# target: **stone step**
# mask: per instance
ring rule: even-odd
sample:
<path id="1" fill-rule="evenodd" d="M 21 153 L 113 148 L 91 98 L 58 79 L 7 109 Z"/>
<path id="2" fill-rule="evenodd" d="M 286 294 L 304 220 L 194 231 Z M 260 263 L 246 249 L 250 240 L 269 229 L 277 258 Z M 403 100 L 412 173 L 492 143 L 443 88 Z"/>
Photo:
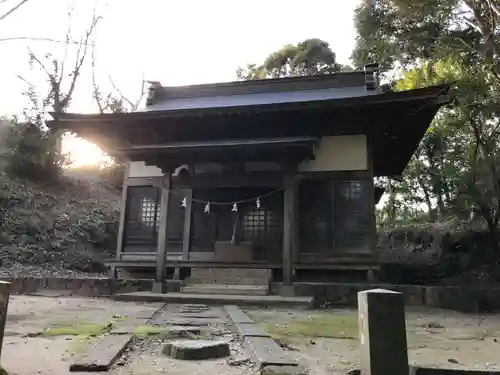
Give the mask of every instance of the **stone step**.
<path id="1" fill-rule="evenodd" d="M 241 277 L 241 278 L 228 277 L 206 278 L 193 277 L 189 277 L 185 282 L 189 285 L 198 284 L 207 284 L 230 285 L 268 285 L 268 279 L 252 278 Z"/>
<path id="2" fill-rule="evenodd" d="M 233 284 L 266 285 L 268 284 L 271 276 L 271 271 L 266 269 L 250 269 L 228 268 L 191 268 L 190 284 L 195 283 L 194 281 L 201 283 Z"/>
<path id="3" fill-rule="evenodd" d="M 281 307 L 308 308 L 312 307 L 313 297 L 286 297 L 274 295 L 259 296 L 239 295 L 194 294 L 174 293 L 133 292 L 129 293 L 116 294 L 111 297 L 115 300 L 122 301 L 151 302 L 158 302 L 175 304 L 178 303 L 202 303 L 210 305 L 223 305 L 252 306 Z"/>
<path id="4" fill-rule="evenodd" d="M 260 296 L 264 296 L 268 294 L 269 290 L 268 286 L 260 285 L 233 285 L 207 284 L 196 284 L 192 285 L 188 285 L 181 288 L 181 293 L 194 294 L 207 294 L 230 295 L 243 295 Z"/>

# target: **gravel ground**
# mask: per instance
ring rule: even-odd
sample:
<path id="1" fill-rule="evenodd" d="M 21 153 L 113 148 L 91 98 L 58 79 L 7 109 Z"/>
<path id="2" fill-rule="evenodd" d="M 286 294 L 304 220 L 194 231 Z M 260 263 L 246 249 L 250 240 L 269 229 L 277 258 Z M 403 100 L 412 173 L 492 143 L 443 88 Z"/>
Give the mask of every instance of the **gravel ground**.
<path id="1" fill-rule="evenodd" d="M 59 267 L 56 265 L 49 265 L 44 267 L 25 265 L 18 263 L 13 263 L 6 267 L 0 267 L 0 277 L 49 277 L 68 277 L 91 278 L 100 278 L 109 276 L 105 273 L 91 273 L 66 269 Z"/>
<path id="2" fill-rule="evenodd" d="M 88 324 L 105 324 L 114 318 L 122 316 L 130 317 L 147 310 L 159 317 L 161 304 L 145 304 L 129 302 L 118 302 L 105 299 L 75 298 L 56 298 L 21 296 L 11 296 L 3 350 L 2 362 L 10 374 L 25 375 L 46 374 L 69 375 L 68 367 L 71 357 L 81 349 L 77 336 L 31 336 L 50 327 L 73 326 L 78 322 Z M 423 309 L 407 309 L 407 331 L 409 360 L 412 365 L 455 369 L 500 370 L 500 361 L 498 355 L 500 348 L 500 314 L 470 315 L 447 311 Z M 316 310 L 294 310 L 252 309 L 247 312 L 274 335 L 279 334 L 278 339 L 303 366 L 308 369 L 310 375 L 344 375 L 359 364 L 359 344 L 357 338 L 357 311 L 348 309 Z M 134 345 L 111 371 L 109 375 L 158 375 L 162 374 L 237 375 L 254 375 L 257 369 L 246 361 L 239 362 L 228 358 L 202 361 L 182 361 L 173 359 L 161 354 L 163 340 L 152 336 L 144 340 L 137 339 Z M 222 339 L 234 337 L 225 321 L 220 327 L 216 326 L 210 334 Z M 232 354 L 236 357 L 245 357 L 238 341 L 234 339 L 231 343 Z M 180 308 L 176 305 L 168 305 L 160 311 L 166 313 L 165 321 Z M 30 360 L 25 361 L 28 352 Z"/>
<path id="3" fill-rule="evenodd" d="M 500 314 L 476 315 L 469 315 L 451 311 L 432 309 L 417 309 L 407 308 L 406 321 L 409 360 L 412 365 L 428 367 L 467 370 L 500 371 L 500 361 L 498 355 L 500 348 Z M 357 337 L 357 311 L 348 309 L 337 309 L 317 311 L 269 310 L 252 310 L 248 311 L 254 320 L 263 324 L 271 331 L 276 331 L 276 327 L 281 327 L 277 334 L 297 356 L 299 360 L 309 371 L 309 375 L 328 375 L 333 374 L 344 375 L 350 370 L 359 366 L 359 343 Z"/>

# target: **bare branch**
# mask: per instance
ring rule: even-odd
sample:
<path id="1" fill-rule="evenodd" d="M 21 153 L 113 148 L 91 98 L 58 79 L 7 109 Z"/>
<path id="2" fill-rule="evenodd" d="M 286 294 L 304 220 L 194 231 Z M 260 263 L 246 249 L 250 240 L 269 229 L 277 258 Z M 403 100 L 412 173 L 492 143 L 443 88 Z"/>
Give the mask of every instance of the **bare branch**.
<path id="1" fill-rule="evenodd" d="M 21 75 L 17 75 L 18 78 L 26 83 L 31 87 L 34 88 L 35 86 L 23 77 Z"/>
<path id="2" fill-rule="evenodd" d="M 146 86 L 145 73 L 143 70 L 141 78 L 141 84 L 140 95 L 133 110 L 136 111 L 138 108 L 142 100 L 146 94 Z"/>
<path id="3" fill-rule="evenodd" d="M 493 0 L 487 0 L 488 5 L 493 12 L 495 13 L 498 18 L 500 18 L 500 9 L 491 1 Z"/>
<path id="4" fill-rule="evenodd" d="M 21 36 L 19 37 L 12 37 L 0 38 L 0 42 L 19 41 L 25 40 L 29 41 L 42 42 L 48 42 L 55 43 L 66 44 L 67 42 L 64 40 L 60 40 L 51 38 L 41 37 L 35 37 Z M 76 45 L 81 45 L 81 41 L 77 41 L 71 40 L 68 43 Z M 87 43 L 86 46 L 92 45 Z"/>
<path id="5" fill-rule="evenodd" d="M 105 108 L 101 101 L 100 93 L 99 88 L 96 81 L 95 66 L 95 48 L 93 45 L 92 50 L 91 57 L 92 75 L 93 93 L 93 97 L 97 104 L 100 114 L 104 113 Z"/>
<path id="6" fill-rule="evenodd" d="M 4 19 L 10 15 L 15 11 L 18 9 L 28 1 L 30 0 L 21 0 L 20 2 L 4 14 L 2 15 L 0 15 L 0 21 Z"/>
<path id="7" fill-rule="evenodd" d="M 111 77 L 111 75 L 108 76 L 110 82 L 114 89 L 121 97 L 124 100 L 132 107 L 134 107 L 134 103 L 132 102 L 126 97 L 123 94 L 115 84 Z"/>
<path id="8" fill-rule="evenodd" d="M 130 107 L 131 112 L 132 111 L 136 111 L 140 104 L 146 93 L 146 85 L 145 74 L 144 72 L 142 73 L 141 82 L 140 94 L 139 96 L 135 103 L 130 100 L 126 97 L 123 94 L 114 82 L 111 76 L 112 75 L 108 75 L 109 80 L 114 90 L 120 95 L 123 100 L 127 102 Z"/>
<path id="9" fill-rule="evenodd" d="M 60 70 L 59 79 L 58 81 L 60 85 L 64 76 L 65 67 L 65 63 L 67 59 L 68 50 L 69 48 L 69 43 L 71 34 L 72 14 L 72 10 L 68 11 L 68 25 L 66 33 L 65 41 L 65 45 L 64 56 L 61 62 L 61 66 Z"/>
<path id="10" fill-rule="evenodd" d="M 61 104 L 65 107 L 69 104 L 75 88 L 77 79 L 79 78 L 81 68 L 85 60 L 88 50 L 87 46 L 90 38 L 94 32 L 98 23 L 102 17 L 96 15 L 96 11 L 94 7 L 94 10 L 91 23 L 85 34 L 82 38 L 78 50 L 74 68 L 72 74 L 72 78 L 69 89 L 65 97 L 61 100 Z"/>
<path id="11" fill-rule="evenodd" d="M 37 63 L 47 75 L 52 85 L 55 81 L 53 74 L 50 73 L 46 67 L 41 61 L 32 51 L 28 46 L 28 50 L 30 58 L 31 59 Z"/>

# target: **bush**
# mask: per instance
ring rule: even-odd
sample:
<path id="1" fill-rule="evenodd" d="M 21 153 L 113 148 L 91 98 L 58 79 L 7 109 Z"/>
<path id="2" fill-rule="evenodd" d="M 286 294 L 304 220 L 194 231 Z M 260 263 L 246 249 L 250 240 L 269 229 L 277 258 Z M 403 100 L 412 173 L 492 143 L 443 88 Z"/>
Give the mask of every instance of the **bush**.
<path id="1" fill-rule="evenodd" d="M 11 176 L 23 178 L 38 181 L 57 181 L 62 171 L 62 166 L 66 164 L 67 158 L 58 150 L 57 141 L 57 135 L 47 130 L 43 130 L 41 125 L 38 121 L 22 123 L 13 120 L 11 126 L 5 134 L 3 159 L 5 164 L 5 172 Z"/>
<path id="2" fill-rule="evenodd" d="M 116 162 L 106 167 L 101 170 L 101 180 L 109 187 L 116 190 L 121 190 L 123 185 L 125 170 L 125 163 Z"/>

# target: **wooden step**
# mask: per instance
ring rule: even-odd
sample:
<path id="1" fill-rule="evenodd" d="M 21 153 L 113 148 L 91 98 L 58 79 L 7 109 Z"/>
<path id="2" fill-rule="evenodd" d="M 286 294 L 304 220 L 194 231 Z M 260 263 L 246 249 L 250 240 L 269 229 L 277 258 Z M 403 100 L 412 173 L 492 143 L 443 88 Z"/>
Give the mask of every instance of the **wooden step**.
<path id="1" fill-rule="evenodd" d="M 268 295 L 269 289 L 267 285 L 238 285 L 216 284 L 196 284 L 192 285 L 188 285 L 181 288 L 181 293 L 192 294 L 205 294 L 228 295 L 240 295 L 263 296 Z"/>

